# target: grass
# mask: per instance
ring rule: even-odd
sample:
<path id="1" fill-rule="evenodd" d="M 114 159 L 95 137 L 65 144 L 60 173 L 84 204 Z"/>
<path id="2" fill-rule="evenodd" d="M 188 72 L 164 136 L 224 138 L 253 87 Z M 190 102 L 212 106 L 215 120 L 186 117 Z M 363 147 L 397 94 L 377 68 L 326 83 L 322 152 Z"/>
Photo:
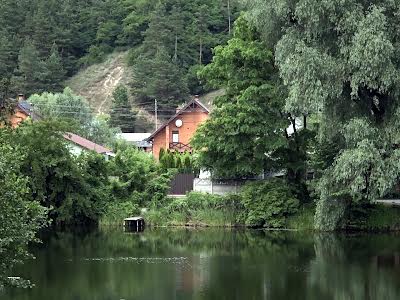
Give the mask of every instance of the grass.
<path id="1" fill-rule="evenodd" d="M 131 217 L 138 214 L 138 210 L 137 205 L 135 205 L 128 201 L 129 202 L 113 203 L 109 204 L 106 210 L 106 212 L 101 218 L 99 222 L 100 227 L 101 226 L 111 226 L 122 225 L 125 218 Z"/>
<path id="2" fill-rule="evenodd" d="M 235 216 L 233 212 L 225 210 L 205 209 L 200 209 L 190 210 L 189 212 L 175 211 L 168 213 L 164 208 L 159 210 L 149 210 L 144 216 L 147 224 L 151 226 L 195 226 L 204 227 L 230 227 L 235 225 Z"/>
<path id="3" fill-rule="evenodd" d="M 287 225 L 288 229 L 301 230 L 313 230 L 314 228 L 314 219 L 315 209 L 314 205 L 306 205 L 300 208 L 298 213 L 294 215 L 289 217 L 287 220 Z"/>
<path id="4" fill-rule="evenodd" d="M 363 225 L 360 229 L 376 231 L 383 231 L 400 230 L 400 207 L 392 206 L 381 205 L 377 205 L 369 212 L 364 227 Z"/>

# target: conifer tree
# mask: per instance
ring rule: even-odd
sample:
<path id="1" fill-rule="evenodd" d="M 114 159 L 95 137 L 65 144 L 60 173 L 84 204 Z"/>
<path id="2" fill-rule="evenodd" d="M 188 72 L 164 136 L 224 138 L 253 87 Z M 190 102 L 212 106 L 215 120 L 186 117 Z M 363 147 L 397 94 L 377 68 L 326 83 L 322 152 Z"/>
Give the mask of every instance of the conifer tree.
<path id="1" fill-rule="evenodd" d="M 15 46 L 13 45 L 11 37 L 4 30 L 0 32 L 0 99 L 3 99 L 7 97 L 10 86 L 10 81 L 12 73 L 16 66 L 15 59 L 18 54 L 17 54 Z"/>
<path id="2" fill-rule="evenodd" d="M 110 127 L 119 127 L 123 133 L 130 133 L 134 132 L 135 128 L 135 121 L 136 117 L 132 110 L 132 108 L 129 102 L 128 94 L 128 90 L 125 86 L 121 85 L 114 90 L 113 95 L 113 101 L 110 116 Z"/>
<path id="3" fill-rule="evenodd" d="M 43 76 L 43 84 L 47 91 L 52 92 L 57 92 L 62 90 L 62 82 L 65 77 L 65 72 L 63 68 L 61 55 L 60 57 L 56 44 L 54 44 L 52 48 L 50 56 L 46 60 L 42 62 L 42 68 L 44 73 Z"/>
<path id="4" fill-rule="evenodd" d="M 18 58 L 18 69 L 16 70 L 16 74 L 12 79 L 12 83 L 13 89 L 16 93 L 21 92 L 28 95 L 41 92 L 43 87 L 42 82 L 43 76 L 42 69 L 42 65 L 37 48 L 35 46 L 31 41 L 26 41 L 23 48 L 21 48 Z"/>
<path id="5" fill-rule="evenodd" d="M 176 106 L 186 101 L 188 96 L 188 88 L 185 79 L 182 75 L 181 71 L 177 65 L 173 63 L 173 59 L 168 54 L 165 48 L 159 48 L 155 57 L 151 59 L 142 57 L 138 58 L 134 73 L 136 79 L 134 83 L 136 93 L 141 102 L 156 99 L 158 100 L 161 109 L 165 110 L 169 110 L 171 115 L 175 110 Z"/>

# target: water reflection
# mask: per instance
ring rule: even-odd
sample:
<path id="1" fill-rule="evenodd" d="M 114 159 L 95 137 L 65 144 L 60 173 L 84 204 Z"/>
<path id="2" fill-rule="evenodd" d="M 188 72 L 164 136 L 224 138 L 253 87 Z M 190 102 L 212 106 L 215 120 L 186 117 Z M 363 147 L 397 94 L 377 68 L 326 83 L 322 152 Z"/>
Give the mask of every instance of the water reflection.
<path id="1" fill-rule="evenodd" d="M 217 230 L 161 229 L 147 230 L 142 234 L 131 234 L 112 229 L 85 233 L 60 232 L 44 238 L 44 244 L 34 250 L 38 259 L 23 266 L 15 275 L 31 279 L 37 286 L 31 290 L 10 290 L 5 294 L 0 295 L 0 299 L 26 300 L 65 299 L 97 299 L 101 300 L 116 299 L 323 299 L 400 299 L 400 263 L 399 259 L 400 239 L 398 235 L 315 235 L 308 233 L 235 230 Z"/>

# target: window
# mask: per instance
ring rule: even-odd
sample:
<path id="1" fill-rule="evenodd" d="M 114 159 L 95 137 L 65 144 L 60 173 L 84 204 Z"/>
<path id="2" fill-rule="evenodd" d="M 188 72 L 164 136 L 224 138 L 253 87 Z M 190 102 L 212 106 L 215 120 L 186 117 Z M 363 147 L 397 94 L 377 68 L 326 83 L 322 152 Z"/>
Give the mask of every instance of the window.
<path id="1" fill-rule="evenodd" d="M 179 143 L 179 131 L 173 131 L 172 134 L 172 142 L 175 143 Z"/>

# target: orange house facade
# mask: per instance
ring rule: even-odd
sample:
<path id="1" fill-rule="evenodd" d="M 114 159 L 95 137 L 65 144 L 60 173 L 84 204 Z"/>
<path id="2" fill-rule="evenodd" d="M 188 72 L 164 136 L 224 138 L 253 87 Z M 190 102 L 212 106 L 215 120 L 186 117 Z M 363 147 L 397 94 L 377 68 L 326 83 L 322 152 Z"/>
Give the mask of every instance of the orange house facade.
<path id="1" fill-rule="evenodd" d="M 19 96 L 17 100 L 11 100 L 11 104 L 15 103 L 14 104 L 14 108 L 13 111 L 8 117 L 8 123 L 12 126 L 10 127 L 15 128 L 17 127 L 24 121 L 28 118 L 30 118 L 35 121 L 39 119 L 39 116 L 35 113 L 31 104 L 26 101 L 23 97 L 24 96 Z"/>
<path id="2" fill-rule="evenodd" d="M 155 158 L 159 160 L 159 154 L 161 149 L 167 150 L 168 149 L 172 152 L 192 152 L 192 149 L 190 145 L 190 141 L 199 126 L 207 120 L 209 116 L 209 110 L 205 105 L 201 103 L 197 97 L 187 104 L 165 123 L 159 128 L 148 138 L 146 140 L 152 143 L 152 152 Z"/>

